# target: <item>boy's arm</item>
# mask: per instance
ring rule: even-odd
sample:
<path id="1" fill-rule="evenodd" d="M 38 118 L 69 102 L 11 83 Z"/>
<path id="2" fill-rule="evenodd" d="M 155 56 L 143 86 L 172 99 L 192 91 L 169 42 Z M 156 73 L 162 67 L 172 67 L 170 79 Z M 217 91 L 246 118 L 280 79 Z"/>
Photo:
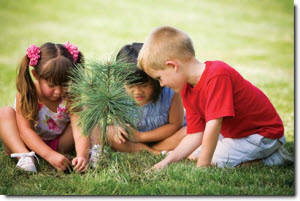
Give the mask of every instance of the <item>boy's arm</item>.
<path id="1" fill-rule="evenodd" d="M 183 126 L 183 122 L 184 112 L 181 98 L 180 94 L 176 93 L 174 93 L 174 94 L 169 112 L 169 123 L 150 131 L 140 133 L 134 132 L 134 136 L 138 142 L 154 142 L 163 140 L 169 137 L 175 133 Z"/>
<path id="2" fill-rule="evenodd" d="M 222 123 L 223 118 L 218 118 L 220 119 L 214 119 L 207 122 L 203 136 L 202 142 L 202 146 L 198 160 L 197 165 L 197 167 L 206 166 L 210 166 L 215 149 L 218 141 Z"/>
<path id="3" fill-rule="evenodd" d="M 159 169 L 173 162 L 179 161 L 187 157 L 198 147 L 202 144 L 202 146 L 198 160 L 197 167 L 206 166 L 210 166 L 211 162 L 218 140 L 221 128 L 223 118 L 215 119 L 207 122 L 204 133 L 202 132 L 192 134 L 188 134 L 179 144 L 172 153 L 168 155 L 165 159 L 155 165 L 153 169 Z"/>
<path id="4" fill-rule="evenodd" d="M 176 162 L 181 160 L 187 157 L 197 148 L 201 145 L 202 141 L 203 132 L 197 132 L 199 133 L 189 134 L 183 138 L 181 142 L 178 145 L 173 152 L 168 155 L 167 156 L 167 157 L 155 165 L 154 166 L 153 168 L 155 169 L 159 169 L 164 167 L 173 162 Z"/>

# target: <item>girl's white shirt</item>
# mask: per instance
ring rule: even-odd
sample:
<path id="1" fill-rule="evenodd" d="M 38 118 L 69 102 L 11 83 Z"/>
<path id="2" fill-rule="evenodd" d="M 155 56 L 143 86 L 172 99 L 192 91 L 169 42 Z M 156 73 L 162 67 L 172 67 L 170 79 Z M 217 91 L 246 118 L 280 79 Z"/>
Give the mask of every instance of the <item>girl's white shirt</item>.
<path id="1" fill-rule="evenodd" d="M 44 140 L 52 140 L 61 135 L 67 125 L 70 121 L 70 118 L 68 113 L 66 112 L 67 100 L 66 98 L 62 98 L 57 108 L 56 112 L 51 111 L 48 107 L 41 102 L 37 103 L 39 104 L 38 108 L 39 108 L 38 120 L 34 122 L 34 129 L 37 134 Z M 16 99 L 15 101 L 14 108 L 16 108 Z"/>

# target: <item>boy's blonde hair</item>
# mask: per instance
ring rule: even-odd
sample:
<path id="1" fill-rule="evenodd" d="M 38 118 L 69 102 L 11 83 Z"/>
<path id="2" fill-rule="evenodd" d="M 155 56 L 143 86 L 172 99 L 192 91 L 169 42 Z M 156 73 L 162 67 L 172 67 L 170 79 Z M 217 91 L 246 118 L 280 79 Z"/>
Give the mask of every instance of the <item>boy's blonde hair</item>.
<path id="1" fill-rule="evenodd" d="M 155 69 L 165 69 L 165 62 L 169 60 L 178 59 L 181 61 L 187 61 L 194 57 L 195 57 L 195 53 L 191 38 L 184 32 L 178 29 L 171 27 L 167 26 L 163 26 L 154 29 L 147 37 L 138 57 L 138 65 L 141 69 L 145 70 L 150 68 Z"/>

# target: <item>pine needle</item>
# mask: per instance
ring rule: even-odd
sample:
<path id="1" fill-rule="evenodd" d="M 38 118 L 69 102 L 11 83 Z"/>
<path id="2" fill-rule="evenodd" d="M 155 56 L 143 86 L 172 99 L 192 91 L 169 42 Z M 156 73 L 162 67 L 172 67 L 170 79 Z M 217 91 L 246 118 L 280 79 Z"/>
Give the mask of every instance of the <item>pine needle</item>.
<path id="1" fill-rule="evenodd" d="M 100 127 L 99 138 L 102 145 L 107 142 L 107 127 L 112 124 L 119 126 L 131 135 L 130 128 L 131 127 L 136 129 L 136 125 L 141 113 L 140 108 L 136 105 L 134 101 L 125 91 L 124 85 L 137 78 L 131 74 L 136 66 L 129 64 L 116 61 L 112 61 L 104 62 L 100 62 L 92 61 L 84 67 L 78 65 L 71 73 L 70 95 L 71 103 L 70 110 L 79 117 L 78 125 L 81 129 L 82 134 L 86 136 L 90 135 L 95 127 Z"/>

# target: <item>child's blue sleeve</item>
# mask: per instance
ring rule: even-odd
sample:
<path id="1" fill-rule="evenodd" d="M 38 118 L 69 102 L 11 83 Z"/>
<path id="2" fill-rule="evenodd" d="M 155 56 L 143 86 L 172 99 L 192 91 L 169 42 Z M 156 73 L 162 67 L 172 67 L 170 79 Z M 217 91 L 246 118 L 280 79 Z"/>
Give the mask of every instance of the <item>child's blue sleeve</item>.
<path id="1" fill-rule="evenodd" d="M 174 95 L 174 91 L 170 88 L 166 87 L 163 87 L 162 92 L 161 91 L 163 98 L 160 100 L 163 101 L 162 104 L 163 106 L 168 108 L 168 110 L 171 106 L 172 100 Z"/>
<path id="2" fill-rule="evenodd" d="M 174 97 L 174 93 L 176 93 L 170 88 L 165 87 L 163 88 L 161 93 L 163 94 L 164 98 L 162 100 L 164 101 L 163 104 L 165 107 L 168 107 L 168 110 L 171 106 L 173 97 Z M 182 126 L 186 126 L 186 115 L 184 110 L 184 125 Z"/>

